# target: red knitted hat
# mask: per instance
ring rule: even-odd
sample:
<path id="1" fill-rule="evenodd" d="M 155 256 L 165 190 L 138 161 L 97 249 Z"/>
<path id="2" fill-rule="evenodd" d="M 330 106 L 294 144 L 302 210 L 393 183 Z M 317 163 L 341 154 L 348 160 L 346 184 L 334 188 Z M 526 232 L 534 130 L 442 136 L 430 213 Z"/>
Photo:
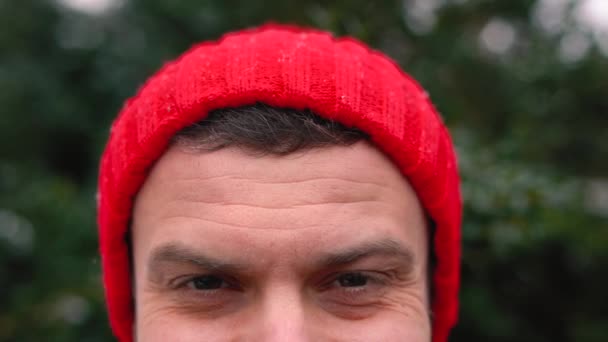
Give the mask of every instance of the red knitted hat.
<path id="1" fill-rule="evenodd" d="M 132 341 L 133 315 L 129 253 L 125 238 L 132 213 L 133 201 L 154 162 L 163 154 L 172 136 L 181 129 L 205 118 L 209 111 L 220 108 L 246 106 L 261 102 L 271 106 L 298 109 L 309 109 L 321 116 L 361 130 L 369 134 L 374 144 L 389 156 L 411 183 L 427 213 L 435 223 L 433 250 L 436 260 L 433 278 L 433 342 L 444 342 L 457 319 L 460 255 L 461 201 L 455 155 L 450 136 L 424 90 L 387 57 L 350 38 L 335 39 L 328 33 L 288 26 L 267 25 L 262 27 L 228 34 L 216 42 L 208 42 L 196 45 L 176 60 L 168 63 L 145 83 L 136 96 L 128 100 L 113 124 L 108 142 L 101 161 L 99 180 L 98 219 L 103 278 L 110 322 L 115 335 L 123 342 Z"/>

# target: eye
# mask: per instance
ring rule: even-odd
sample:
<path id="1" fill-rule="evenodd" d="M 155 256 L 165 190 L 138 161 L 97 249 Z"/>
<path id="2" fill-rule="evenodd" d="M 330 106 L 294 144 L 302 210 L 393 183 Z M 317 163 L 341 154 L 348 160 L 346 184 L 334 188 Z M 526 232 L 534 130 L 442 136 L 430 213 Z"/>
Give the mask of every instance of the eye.
<path id="1" fill-rule="evenodd" d="M 365 271 L 348 271 L 332 275 L 323 285 L 319 294 L 323 306 L 329 311 L 339 316 L 347 318 L 363 317 L 368 313 L 367 309 L 373 309 L 375 303 L 378 303 L 391 288 L 390 280 L 387 275 L 376 271 L 367 270 Z"/>
<path id="2" fill-rule="evenodd" d="M 369 277 L 364 275 L 361 273 L 347 273 L 339 276 L 336 280 L 339 285 L 343 287 L 362 287 L 368 285 Z"/>
<path id="3" fill-rule="evenodd" d="M 228 287 L 228 283 L 220 277 L 213 275 L 204 275 L 202 276 L 198 276 L 192 279 L 188 282 L 188 286 L 196 290 L 215 290 Z"/>
<path id="4" fill-rule="evenodd" d="M 198 274 L 184 275 L 184 279 L 178 280 L 172 288 L 169 298 L 174 301 L 178 308 L 182 308 L 188 312 L 198 312 L 203 313 L 220 312 L 227 308 L 233 307 L 242 302 L 243 297 L 243 289 L 237 279 L 225 274 Z"/>

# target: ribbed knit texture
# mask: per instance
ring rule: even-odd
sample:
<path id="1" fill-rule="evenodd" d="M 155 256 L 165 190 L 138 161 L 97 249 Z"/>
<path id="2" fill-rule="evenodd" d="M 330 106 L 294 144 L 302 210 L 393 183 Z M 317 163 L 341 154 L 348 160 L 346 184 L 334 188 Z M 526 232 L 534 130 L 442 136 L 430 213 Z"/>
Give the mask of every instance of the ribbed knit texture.
<path id="1" fill-rule="evenodd" d="M 424 90 L 387 57 L 350 38 L 336 39 L 324 32 L 288 26 L 266 25 L 259 28 L 231 33 L 216 42 L 206 42 L 195 46 L 151 77 L 133 98 L 129 99 L 112 125 L 110 137 L 102 157 L 99 178 L 98 221 L 104 285 L 111 327 L 120 341 L 132 341 L 133 318 L 130 265 L 125 237 L 132 212 L 134 198 L 145 180 L 152 165 L 164 152 L 172 136 L 181 129 L 205 118 L 209 111 L 220 108 L 245 106 L 261 102 L 271 106 L 298 109 L 309 109 L 321 116 L 361 130 L 369 134 L 377 147 L 386 153 L 410 181 L 427 213 L 437 225 L 432 248 L 438 262 L 433 275 L 433 342 L 444 342 L 457 319 L 460 255 L 461 198 L 454 149 L 447 131 Z"/>

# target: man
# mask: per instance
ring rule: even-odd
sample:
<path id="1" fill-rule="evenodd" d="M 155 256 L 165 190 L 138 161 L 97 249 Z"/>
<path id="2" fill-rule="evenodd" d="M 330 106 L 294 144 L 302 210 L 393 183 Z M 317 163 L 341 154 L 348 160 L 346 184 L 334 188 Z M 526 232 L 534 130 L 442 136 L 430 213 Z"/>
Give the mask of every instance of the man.
<path id="1" fill-rule="evenodd" d="M 351 39 L 335 39 L 325 32 L 269 25 L 260 28 L 232 33 L 217 42 L 200 44 L 165 66 L 126 104 L 113 126 L 101 164 L 98 207 L 103 274 L 110 320 L 115 335 L 122 341 L 423 341 L 444 342 L 456 320 L 459 274 L 461 202 L 454 152 L 449 135 L 422 88 L 386 57 Z"/>

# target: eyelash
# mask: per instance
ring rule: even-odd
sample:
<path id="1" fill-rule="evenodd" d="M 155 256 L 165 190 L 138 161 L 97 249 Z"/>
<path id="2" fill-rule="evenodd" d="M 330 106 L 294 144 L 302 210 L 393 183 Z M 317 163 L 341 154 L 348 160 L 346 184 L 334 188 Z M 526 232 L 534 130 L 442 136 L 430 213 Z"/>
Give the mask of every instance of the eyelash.
<path id="1" fill-rule="evenodd" d="M 194 291 L 202 294 L 207 296 L 211 296 L 216 294 L 222 290 L 237 290 L 240 288 L 234 280 L 227 280 L 229 278 L 221 275 L 211 274 L 198 274 L 196 275 L 183 276 L 171 282 L 171 287 L 173 290 L 177 290 Z M 222 281 L 222 286 L 218 287 L 220 288 L 203 290 L 195 288 L 194 282 L 203 277 L 215 277 Z"/>
<path id="2" fill-rule="evenodd" d="M 331 275 L 329 281 L 323 286 L 323 290 L 327 291 L 336 289 L 344 295 L 351 297 L 361 296 L 373 291 L 372 288 L 378 286 L 382 287 L 388 284 L 387 276 L 374 271 L 349 271 Z M 356 275 L 364 278 L 367 284 L 360 286 L 342 286 L 339 284 L 340 278 L 347 275 Z"/>

